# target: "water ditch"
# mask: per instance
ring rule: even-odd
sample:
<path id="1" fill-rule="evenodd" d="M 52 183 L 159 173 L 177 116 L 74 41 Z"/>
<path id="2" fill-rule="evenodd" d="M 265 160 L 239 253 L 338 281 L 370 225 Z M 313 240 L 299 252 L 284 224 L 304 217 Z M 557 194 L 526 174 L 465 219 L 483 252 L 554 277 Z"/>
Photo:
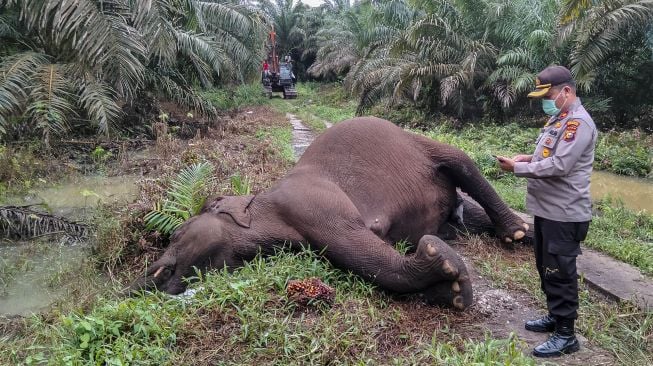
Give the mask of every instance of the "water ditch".
<path id="1" fill-rule="evenodd" d="M 43 310 L 58 299 L 65 295 L 65 287 L 59 286 L 61 274 L 71 271 L 89 256 L 90 245 L 88 241 L 71 240 L 68 236 L 60 236 L 43 237 L 25 241 L 0 239 L 0 316 L 25 315 Z M 137 182 L 142 176 L 125 175 L 112 177 L 98 176 L 89 176 L 77 177 L 66 182 L 42 188 L 32 190 L 26 194 L 5 200 L 4 205 L 39 205 L 52 214 L 73 220 L 86 221 L 90 218 L 98 204 L 130 203 L 137 195 Z M 646 210 L 653 213 L 653 184 L 650 179 L 633 178 L 597 171 L 592 175 L 592 195 L 596 200 L 608 195 L 624 202 L 625 206 L 635 210 Z M 287 117 L 292 126 L 292 145 L 297 161 L 315 138 L 315 134 L 294 115 L 287 113 Z"/>
<path id="2" fill-rule="evenodd" d="M 4 237 L 0 242 L 0 314 L 5 316 L 26 315 L 46 309 L 51 304 L 66 294 L 65 275 L 69 280 L 74 279 L 76 269 L 88 258 L 91 240 L 82 240 L 60 235 L 47 235 L 27 240 L 11 240 Z M 53 215 L 79 221 L 88 221 L 92 216 L 95 209 L 101 204 L 129 203 L 135 199 L 138 192 L 136 183 L 140 176 L 80 176 L 52 186 L 34 189 L 23 195 L 8 198 L 3 204 L 19 206 L 33 205 Z"/>

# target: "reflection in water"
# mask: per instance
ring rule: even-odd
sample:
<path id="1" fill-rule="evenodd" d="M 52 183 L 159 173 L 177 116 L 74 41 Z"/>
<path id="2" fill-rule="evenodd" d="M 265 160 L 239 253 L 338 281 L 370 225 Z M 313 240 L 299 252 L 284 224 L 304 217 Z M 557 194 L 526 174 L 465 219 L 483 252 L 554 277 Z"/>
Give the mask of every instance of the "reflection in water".
<path id="1" fill-rule="evenodd" d="M 24 315 L 43 310 L 66 293 L 66 283 L 60 283 L 60 277 L 64 274 L 73 273 L 79 268 L 88 254 L 88 243 L 70 243 L 55 236 L 48 236 L 24 242 L 0 241 L 0 315 Z M 71 219 L 83 221 L 89 217 L 98 203 L 127 203 L 133 200 L 137 194 L 136 182 L 142 177 L 134 176 L 118 176 L 114 177 L 92 176 L 83 176 L 51 187 L 34 189 L 24 195 L 10 198 L 2 204 L 13 205 L 43 204 L 51 213 Z"/>
<path id="2" fill-rule="evenodd" d="M 59 281 L 60 275 L 78 269 L 87 254 L 83 244 L 70 244 L 63 240 L 51 239 L 45 240 L 17 243 L 0 241 L 0 315 L 27 315 L 44 309 L 65 293 L 65 284 Z"/>
<path id="3" fill-rule="evenodd" d="M 32 189 L 28 193 L 18 197 L 9 198 L 6 203 L 10 205 L 20 205 L 43 204 L 53 214 L 67 217 L 67 218 L 79 220 L 86 216 L 86 210 L 97 206 L 99 202 L 107 204 L 130 201 L 136 197 L 137 191 L 136 181 L 142 178 L 137 176 L 117 176 L 113 177 L 95 176 L 81 176 L 67 182 L 63 182 L 55 186 L 43 188 Z"/>
<path id="4" fill-rule="evenodd" d="M 609 195 L 614 198 L 617 198 L 623 201 L 625 207 L 635 210 L 645 210 L 650 213 L 653 213 L 653 181 L 648 179 L 627 177 L 601 171 L 594 171 L 591 180 L 591 190 L 592 198 L 596 200 Z"/>

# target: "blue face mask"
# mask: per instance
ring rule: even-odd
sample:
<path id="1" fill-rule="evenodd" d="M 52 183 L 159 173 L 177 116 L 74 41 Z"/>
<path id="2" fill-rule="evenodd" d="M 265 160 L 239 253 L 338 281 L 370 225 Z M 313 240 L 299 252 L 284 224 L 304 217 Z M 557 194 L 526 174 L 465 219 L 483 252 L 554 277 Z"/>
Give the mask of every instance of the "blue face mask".
<path id="1" fill-rule="evenodd" d="M 560 113 L 560 109 L 556 107 L 555 102 L 555 100 L 547 99 L 543 99 L 542 102 L 542 107 L 545 114 L 552 116 L 556 116 Z"/>
<path id="2" fill-rule="evenodd" d="M 555 103 L 558 98 L 562 93 L 562 89 L 554 99 L 542 99 L 542 107 L 545 114 L 552 116 L 556 116 L 561 113 L 561 109 L 557 108 Z M 565 103 L 566 105 L 566 98 L 563 104 L 563 107 Z"/>

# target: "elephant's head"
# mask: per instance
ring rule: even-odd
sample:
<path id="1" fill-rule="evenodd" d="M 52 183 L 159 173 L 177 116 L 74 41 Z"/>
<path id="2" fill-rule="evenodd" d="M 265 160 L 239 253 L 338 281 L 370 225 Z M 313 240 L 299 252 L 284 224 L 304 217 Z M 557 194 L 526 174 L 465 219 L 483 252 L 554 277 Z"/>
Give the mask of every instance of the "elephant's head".
<path id="1" fill-rule="evenodd" d="M 166 251 L 161 258 L 148 267 L 145 275 L 135 281 L 128 287 L 127 292 L 131 293 L 143 290 L 157 289 L 172 294 L 182 293 L 188 287 L 184 278 L 194 277 L 196 269 L 203 271 L 208 269 L 234 265 L 234 244 L 242 241 L 244 231 L 250 227 L 251 217 L 248 208 L 255 196 L 232 196 L 221 197 L 208 201 L 202 209 L 200 214 L 190 219 L 177 229 L 170 239 L 170 244 Z"/>

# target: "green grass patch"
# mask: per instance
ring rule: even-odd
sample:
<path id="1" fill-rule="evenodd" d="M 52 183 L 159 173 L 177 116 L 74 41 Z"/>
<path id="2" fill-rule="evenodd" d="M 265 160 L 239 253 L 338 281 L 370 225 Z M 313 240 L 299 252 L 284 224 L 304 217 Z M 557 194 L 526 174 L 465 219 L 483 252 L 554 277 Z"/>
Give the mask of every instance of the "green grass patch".
<path id="1" fill-rule="evenodd" d="M 126 299 L 100 298 L 96 307 L 87 312 L 79 310 L 52 318 L 36 316 L 27 319 L 26 329 L 13 336 L 0 336 L 0 364 L 108 364 L 189 364 L 202 360 L 201 364 L 344 364 L 397 365 L 430 364 L 465 365 L 472 363 L 512 365 L 534 364 L 534 360 L 521 354 L 522 344 L 514 337 L 502 340 L 488 338 L 475 341 L 461 338 L 446 327 L 415 332 L 415 324 L 403 328 L 411 316 L 395 306 L 388 296 L 357 276 L 334 268 L 315 253 L 304 249 L 298 253 L 280 252 L 268 259 L 258 257 L 232 273 L 217 270 L 201 276 L 195 297 L 189 298 L 174 298 L 161 294 Z M 290 280 L 317 277 L 337 290 L 334 305 L 302 310 L 286 298 L 285 289 Z M 448 315 L 444 312 L 440 320 L 448 322 Z"/>
<path id="2" fill-rule="evenodd" d="M 585 244 L 590 247 L 601 251 L 613 257 L 637 267 L 643 272 L 649 275 L 653 275 L 653 215 L 643 212 L 634 212 L 624 207 L 619 203 L 606 199 L 595 203 L 599 214 L 594 216 Z"/>
<path id="3" fill-rule="evenodd" d="M 293 163 L 295 160 L 294 152 L 292 144 L 292 129 L 291 125 L 286 127 L 272 127 L 258 130 L 255 135 L 259 139 L 270 139 L 273 145 L 278 151 L 281 157 L 285 160 Z"/>
<path id="4" fill-rule="evenodd" d="M 264 105 L 270 102 L 263 92 L 263 89 L 260 83 L 254 83 L 252 84 L 244 84 L 236 86 L 232 86 L 227 88 L 216 88 L 201 92 L 201 95 L 212 103 L 217 109 L 225 111 L 232 110 L 247 106 Z"/>
<path id="5" fill-rule="evenodd" d="M 342 87 L 337 84 L 297 83 L 298 99 L 286 100 L 276 98 L 272 99 L 272 106 L 277 110 L 284 113 L 291 113 L 295 115 L 314 130 L 319 133 L 326 128 L 325 122 L 335 124 L 341 121 L 354 117 L 356 108 L 356 103 L 349 98 L 343 91 Z"/>

